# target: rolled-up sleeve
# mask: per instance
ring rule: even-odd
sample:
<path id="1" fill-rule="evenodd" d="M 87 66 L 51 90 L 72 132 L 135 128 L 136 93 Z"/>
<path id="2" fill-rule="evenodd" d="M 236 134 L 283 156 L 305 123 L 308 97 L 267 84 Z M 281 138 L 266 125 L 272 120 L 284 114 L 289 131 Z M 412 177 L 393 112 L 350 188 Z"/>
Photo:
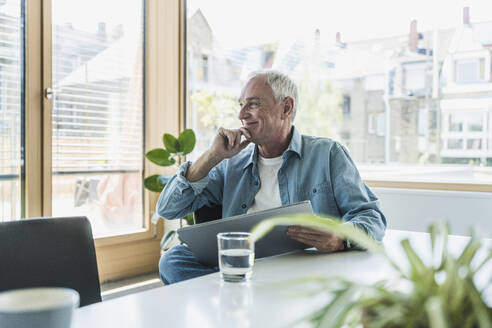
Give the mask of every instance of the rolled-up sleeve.
<path id="1" fill-rule="evenodd" d="M 220 170 L 220 164 L 212 169 L 207 176 L 195 182 L 191 182 L 186 179 L 186 174 L 191 162 L 185 162 L 179 167 L 177 172 L 167 184 L 160 194 L 156 207 L 157 212 L 163 219 L 178 219 L 204 206 L 210 206 L 220 204 L 222 200 L 223 176 Z"/>
<path id="2" fill-rule="evenodd" d="M 365 231 L 376 240 L 381 241 L 384 236 L 386 225 L 386 219 L 380 208 L 379 200 L 363 182 L 355 165 L 344 147 L 336 143 L 330 152 L 331 178 L 333 190 L 336 202 L 344 222 L 348 222 Z"/>

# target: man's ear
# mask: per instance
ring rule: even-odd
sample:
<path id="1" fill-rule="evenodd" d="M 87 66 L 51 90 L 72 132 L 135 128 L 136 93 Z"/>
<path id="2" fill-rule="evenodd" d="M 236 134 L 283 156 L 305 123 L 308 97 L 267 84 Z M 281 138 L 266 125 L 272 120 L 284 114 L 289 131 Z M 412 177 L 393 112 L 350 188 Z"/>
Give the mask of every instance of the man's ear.
<path id="1" fill-rule="evenodd" d="M 283 115 L 287 116 L 292 113 L 293 109 L 293 100 L 291 97 L 287 97 L 284 99 L 283 114 Z"/>

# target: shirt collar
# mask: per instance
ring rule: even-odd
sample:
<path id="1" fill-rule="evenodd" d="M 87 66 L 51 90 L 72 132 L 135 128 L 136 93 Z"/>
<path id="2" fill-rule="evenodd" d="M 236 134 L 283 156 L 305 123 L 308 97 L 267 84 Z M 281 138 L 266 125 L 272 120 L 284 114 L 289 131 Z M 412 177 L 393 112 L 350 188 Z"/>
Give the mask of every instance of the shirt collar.
<path id="1" fill-rule="evenodd" d="M 296 126 L 292 126 L 292 137 L 289 146 L 286 151 L 285 151 L 283 156 L 287 156 L 285 154 L 291 153 L 295 153 L 300 157 L 298 158 L 302 158 L 302 137 L 301 135 L 295 127 Z"/>
<path id="2" fill-rule="evenodd" d="M 288 147 L 284 152 L 282 156 L 284 160 L 288 157 L 290 153 L 295 153 L 302 159 L 302 139 L 301 135 L 296 128 L 292 125 L 292 137 L 290 143 Z M 257 163 L 258 155 L 258 147 L 255 145 L 254 149 L 244 166 L 243 169 L 245 169 L 250 166 Z"/>

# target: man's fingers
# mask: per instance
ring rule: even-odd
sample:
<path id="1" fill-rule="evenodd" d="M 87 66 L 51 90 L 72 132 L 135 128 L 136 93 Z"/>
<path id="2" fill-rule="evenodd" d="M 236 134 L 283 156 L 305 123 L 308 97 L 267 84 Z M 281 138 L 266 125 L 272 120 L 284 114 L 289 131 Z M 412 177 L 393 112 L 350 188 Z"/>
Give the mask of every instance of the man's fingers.
<path id="1" fill-rule="evenodd" d="M 239 129 L 242 133 L 247 139 L 251 139 L 251 137 L 252 137 L 250 133 L 246 128 L 242 127 Z"/>
<path id="2" fill-rule="evenodd" d="M 231 130 L 223 128 L 219 128 L 218 133 L 220 135 L 224 138 L 224 145 L 226 150 L 235 152 L 238 150 L 240 151 L 246 147 L 250 142 L 251 135 L 247 129 L 242 128 Z M 244 134 L 246 140 L 241 142 L 241 139 Z"/>
<path id="3" fill-rule="evenodd" d="M 326 240 L 331 238 L 331 236 L 315 234 L 307 233 L 302 232 L 304 233 L 288 233 L 289 236 L 295 236 L 303 238 L 312 240 L 318 242 L 326 241 Z"/>
<path id="4" fill-rule="evenodd" d="M 307 245 L 316 247 L 316 243 L 317 244 L 315 241 L 305 238 L 302 237 L 297 235 L 293 235 L 295 236 L 290 236 L 290 238 L 291 238 L 302 243 L 307 244 Z"/>
<path id="5" fill-rule="evenodd" d="M 242 133 L 241 135 L 240 131 L 237 131 L 235 134 L 234 146 L 235 145 L 240 146 L 241 139 Z"/>
<path id="6" fill-rule="evenodd" d="M 233 132 L 229 130 L 227 130 L 228 143 L 229 147 L 227 148 L 232 148 L 234 145 L 235 140 L 235 136 Z"/>
<path id="7" fill-rule="evenodd" d="M 290 226 L 288 229 L 289 232 L 296 233 L 303 233 L 315 235 L 322 236 L 325 238 L 328 236 L 332 236 L 333 235 L 329 232 L 313 228 L 302 226 Z"/>
<path id="8" fill-rule="evenodd" d="M 226 148 L 230 150 L 231 149 L 240 144 L 241 135 L 244 133 L 238 129 L 236 130 L 232 130 L 221 128 L 219 130 L 219 134 L 223 136 L 226 140 L 225 139 Z"/>
<path id="9" fill-rule="evenodd" d="M 230 136 L 229 131 L 223 128 L 219 128 L 218 133 L 220 135 L 224 138 L 224 145 L 227 150 L 229 148 L 230 140 Z"/>

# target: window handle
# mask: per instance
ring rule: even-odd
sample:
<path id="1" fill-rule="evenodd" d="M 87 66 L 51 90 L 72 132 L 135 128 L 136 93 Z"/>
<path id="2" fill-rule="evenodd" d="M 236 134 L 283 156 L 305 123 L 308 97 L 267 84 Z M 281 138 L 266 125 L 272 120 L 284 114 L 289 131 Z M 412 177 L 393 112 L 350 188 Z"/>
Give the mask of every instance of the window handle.
<path id="1" fill-rule="evenodd" d="M 49 88 L 49 87 L 45 89 L 45 97 L 46 99 L 50 99 L 52 98 L 54 93 L 52 88 Z"/>

